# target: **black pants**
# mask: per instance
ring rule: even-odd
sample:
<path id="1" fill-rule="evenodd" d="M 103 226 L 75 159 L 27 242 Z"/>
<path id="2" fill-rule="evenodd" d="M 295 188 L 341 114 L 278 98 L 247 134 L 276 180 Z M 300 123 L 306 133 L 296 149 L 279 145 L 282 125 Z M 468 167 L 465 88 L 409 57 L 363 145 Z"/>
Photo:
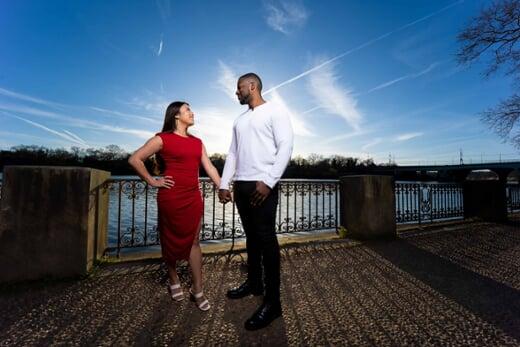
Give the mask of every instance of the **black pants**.
<path id="1" fill-rule="evenodd" d="M 278 202 L 278 185 L 275 186 L 265 201 L 260 205 L 255 207 L 251 206 L 251 194 L 256 190 L 256 181 L 236 181 L 234 184 L 234 197 L 246 236 L 246 245 L 248 257 L 248 281 L 250 285 L 256 288 L 261 288 L 264 286 L 263 273 L 265 273 L 265 301 L 273 303 L 279 303 L 280 299 L 280 253 L 279 246 L 275 231 L 276 214 L 276 210 Z"/>

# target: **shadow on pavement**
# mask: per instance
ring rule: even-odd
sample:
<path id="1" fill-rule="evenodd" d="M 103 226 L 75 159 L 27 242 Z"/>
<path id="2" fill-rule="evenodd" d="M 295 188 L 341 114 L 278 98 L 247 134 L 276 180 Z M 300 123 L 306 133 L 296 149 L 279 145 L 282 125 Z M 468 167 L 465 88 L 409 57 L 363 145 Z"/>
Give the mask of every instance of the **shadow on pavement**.
<path id="1" fill-rule="evenodd" d="M 453 300 L 490 323 L 498 327 L 508 334 L 516 339 L 520 339 L 520 292 L 517 290 L 490 278 L 464 268 L 448 260 L 414 245 L 406 240 L 397 240 L 390 243 L 371 243 L 367 247 L 402 270 L 406 272 L 443 295 Z"/>

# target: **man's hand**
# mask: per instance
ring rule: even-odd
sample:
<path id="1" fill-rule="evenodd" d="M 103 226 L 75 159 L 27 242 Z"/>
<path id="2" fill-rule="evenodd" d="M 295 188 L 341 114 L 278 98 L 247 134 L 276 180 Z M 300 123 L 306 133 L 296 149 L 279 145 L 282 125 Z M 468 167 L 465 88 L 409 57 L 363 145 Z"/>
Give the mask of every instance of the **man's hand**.
<path id="1" fill-rule="evenodd" d="M 261 181 L 257 181 L 256 184 L 256 189 L 251 195 L 251 200 L 250 198 L 251 205 L 255 207 L 261 205 L 269 195 L 271 192 L 271 188 Z"/>
<path id="2" fill-rule="evenodd" d="M 220 189 L 218 195 L 220 203 L 226 204 L 227 202 L 232 201 L 232 196 L 230 191 L 226 189 Z"/>

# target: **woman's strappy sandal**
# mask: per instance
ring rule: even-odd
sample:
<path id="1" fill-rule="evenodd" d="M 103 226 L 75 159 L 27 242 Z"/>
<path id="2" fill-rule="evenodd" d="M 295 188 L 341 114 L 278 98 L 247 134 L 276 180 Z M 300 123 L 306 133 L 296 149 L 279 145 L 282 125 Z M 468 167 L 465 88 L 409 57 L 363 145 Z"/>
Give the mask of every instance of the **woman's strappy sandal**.
<path id="1" fill-rule="evenodd" d="M 180 284 L 173 284 L 168 287 L 171 298 L 175 301 L 182 301 L 184 298 L 182 289 Z"/>
<path id="2" fill-rule="evenodd" d="M 190 288 L 189 292 L 191 301 L 195 302 L 196 303 L 198 308 L 202 311 L 208 311 L 211 307 L 208 300 L 206 299 L 205 299 L 201 302 L 197 304 L 197 299 L 199 299 L 203 297 L 204 295 L 202 291 L 198 293 L 193 293 L 192 289 Z"/>

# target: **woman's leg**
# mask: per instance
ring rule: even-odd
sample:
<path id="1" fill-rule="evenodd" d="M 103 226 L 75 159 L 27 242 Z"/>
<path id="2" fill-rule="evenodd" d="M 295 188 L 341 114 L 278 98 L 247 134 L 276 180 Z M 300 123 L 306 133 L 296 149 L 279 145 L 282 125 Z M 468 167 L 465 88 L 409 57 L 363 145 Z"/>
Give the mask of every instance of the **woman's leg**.
<path id="1" fill-rule="evenodd" d="M 180 284 L 180 280 L 177 273 L 175 263 L 173 266 L 169 264 L 167 265 L 168 269 L 168 276 L 169 274 L 170 283 L 168 287 L 169 291 L 170 294 L 173 300 L 178 301 L 179 301 L 183 299 L 183 292 L 182 288 Z"/>
<path id="2" fill-rule="evenodd" d="M 201 310 L 206 311 L 210 309 L 210 305 L 205 296 L 206 295 L 196 295 L 202 292 L 202 254 L 199 242 L 200 226 L 199 224 L 199 231 L 196 236 L 194 240 L 190 254 L 189 262 L 192 274 L 192 293 L 194 294 L 196 303 Z"/>
<path id="3" fill-rule="evenodd" d="M 171 285 L 178 284 L 180 284 L 180 280 L 177 273 L 176 266 L 167 265 L 170 282 Z"/>
<path id="4" fill-rule="evenodd" d="M 190 253 L 189 262 L 191 270 L 192 276 L 192 286 L 194 293 L 200 293 L 202 290 L 202 257 L 201 248 L 199 242 L 199 237 L 201 226 L 199 223 L 198 231 L 194 239 L 192 247 Z"/>

